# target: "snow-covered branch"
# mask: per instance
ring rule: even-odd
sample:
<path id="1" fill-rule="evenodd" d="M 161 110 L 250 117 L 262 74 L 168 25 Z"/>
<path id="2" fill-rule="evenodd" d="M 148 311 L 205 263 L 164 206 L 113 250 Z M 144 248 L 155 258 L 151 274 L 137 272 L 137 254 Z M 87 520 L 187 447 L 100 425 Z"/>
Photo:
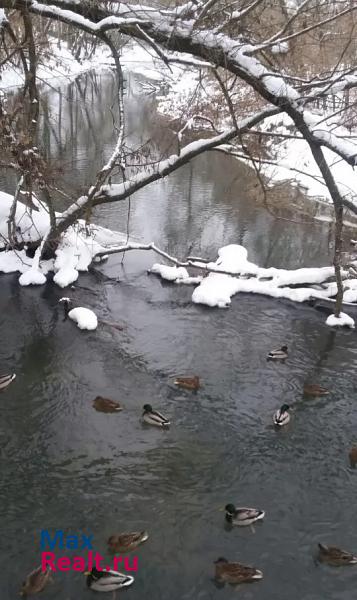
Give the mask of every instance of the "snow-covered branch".
<path id="1" fill-rule="evenodd" d="M 237 123 L 238 128 L 234 127 L 208 139 L 201 139 L 193 142 L 182 148 L 180 154 L 172 155 L 153 166 L 147 167 L 130 179 L 119 184 L 103 185 L 91 200 L 91 202 L 94 206 L 100 204 L 124 200 L 140 189 L 178 169 L 196 156 L 221 144 L 229 141 L 235 137 L 240 133 L 244 133 L 268 117 L 278 113 L 281 110 L 272 108 L 261 111 L 251 116 L 241 120 Z M 73 220 L 80 217 L 84 212 L 89 201 L 87 196 L 83 196 L 74 203 L 61 215 L 57 221 L 57 232 L 64 231 Z"/>
<path id="2" fill-rule="evenodd" d="M 6 8 L 23 10 L 69 24 L 102 39 L 106 38 L 108 32 L 115 31 L 144 42 L 154 49 L 159 58 L 167 65 L 174 61 L 199 69 L 206 68 L 213 70 L 231 115 L 233 127 L 211 138 L 198 140 L 187 145 L 177 153 L 144 168 L 135 175 L 131 173 L 130 178 L 114 185 L 104 185 L 104 178 L 121 159 L 121 132 L 109 163 L 103 167 L 95 184 L 56 220 L 56 235 L 61 233 L 93 205 L 123 200 L 141 188 L 167 175 L 203 152 L 215 148 L 240 136 L 268 116 L 283 112 L 290 117 L 295 130 L 308 144 L 337 211 L 341 210 L 344 200 L 325 160 L 322 148 L 329 149 L 353 168 L 357 163 L 357 145 L 350 139 L 344 138 L 332 131 L 331 125 L 309 110 L 312 100 L 329 93 L 357 87 L 357 79 L 353 70 L 346 72 L 350 65 L 339 67 L 341 55 L 335 66 L 324 73 L 322 78 L 308 81 L 285 72 L 286 68 L 270 58 L 273 54 L 280 51 L 288 52 L 288 42 L 305 36 L 311 32 L 355 14 L 357 4 L 349 2 L 327 3 L 318 15 L 314 13 L 309 0 L 304 0 L 298 5 L 294 4 L 293 12 L 282 7 L 274 29 L 274 21 L 254 30 L 249 25 L 244 29 L 246 21 L 254 20 L 255 10 L 263 15 L 266 9 L 262 0 L 251 0 L 243 3 L 233 2 L 225 6 L 215 0 L 194 0 L 180 7 L 166 8 L 103 2 L 85 3 L 78 0 L 55 0 L 51 2 L 22 0 L 0 0 L 0 10 Z M 236 80 L 240 80 L 243 89 L 252 91 L 257 107 L 263 106 L 259 113 L 238 121 L 239 91 Z M 233 75 L 234 92 L 225 83 Z M 312 17 L 305 21 L 306 15 Z"/>
<path id="3" fill-rule="evenodd" d="M 103 10 L 94 11 L 94 16 L 98 21 L 94 22 L 78 13 L 84 11 L 83 6 L 77 3 L 57 0 L 57 6 L 32 2 L 29 6 L 29 10 L 35 13 L 62 20 L 95 34 L 114 29 L 141 39 L 143 30 L 154 42 L 168 50 L 189 54 L 198 59 L 211 63 L 213 56 L 215 64 L 236 75 L 250 86 L 268 102 L 286 111 L 295 123 L 297 128 L 301 133 L 301 126 L 306 131 L 303 106 L 305 100 L 300 91 L 288 83 L 288 79 L 279 72 L 273 73 L 255 55 L 257 51 L 274 42 L 259 45 L 240 43 L 230 36 L 207 29 L 193 31 L 191 23 L 178 19 L 173 22 L 159 13 L 159 18 L 154 17 L 158 14 L 148 12 L 147 20 L 113 15 L 103 17 Z M 324 133 L 315 130 L 308 125 L 309 134 L 317 144 L 331 148 L 352 166 L 356 164 L 356 150 L 341 140 L 328 138 Z M 320 25 L 349 14 L 357 9 L 355 4 L 320 22 Z M 20 7 L 28 3 L 24 0 L 0 0 L 0 6 Z M 309 28 L 305 28 L 298 33 L 302 36 Z M 290 37 L 286 36 L 279 39 L 279 43 Z M 71 4 L 72 10 L 67 9 Z M 126 11 L 130 10 L 127 4 Z"/>

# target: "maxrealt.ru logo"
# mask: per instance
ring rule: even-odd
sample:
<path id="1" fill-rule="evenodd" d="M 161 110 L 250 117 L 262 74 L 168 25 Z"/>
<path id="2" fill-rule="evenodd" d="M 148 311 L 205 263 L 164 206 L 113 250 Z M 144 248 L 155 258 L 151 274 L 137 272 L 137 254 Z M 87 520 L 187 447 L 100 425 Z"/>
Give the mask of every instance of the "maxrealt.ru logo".
<path id="1" fill-rule="evenodd" d="M 123 568 L 128 571 L 138 571 L 138 557 L 135 556 L 130 559 L 127 557 L 113 556 L 113 565 L 104 565 L 105 558 L 93 549 L 93 534 L 87 535 L 81 533 L 80 535 L 72 534 L 66 534 L 61 530 L 57 530 L 52 536 L 48 530 L 41 530 L 40 545 L 41 551 L 41 567 L 43 572 L 49 568 L 53 571 L 91 571 L 94 566 L 99 570 L 116 570 Z M 82 555 L 66 556 L 65 550 L 78 550 Z M 58 552 L 63 550 L 63 553 Z"/>

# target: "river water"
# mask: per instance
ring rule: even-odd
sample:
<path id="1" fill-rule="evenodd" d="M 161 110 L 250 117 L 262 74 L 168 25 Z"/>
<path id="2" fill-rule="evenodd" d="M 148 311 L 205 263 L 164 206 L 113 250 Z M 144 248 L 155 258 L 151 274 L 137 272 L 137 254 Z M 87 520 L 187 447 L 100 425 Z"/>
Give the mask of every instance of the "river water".
<path id="1" fill-rule="evenodd" d="M 352 331 L 332 331 L 324 325 L 325 316 L 309 307 L 244 293 L 235 297 L 229 310 L 209 309 L 191 304 L 192 287 L 166 284 L 145 272 L 158 257 L 142 252 L 112 256 L 107 264 L 80 276 L 76 289 L 69 292 L 76 302 L 94 309 L 99 317 L 125 325 L 123 333 L 101 325 L 96 332 L 82 332 L 66 319 L 57 305 L 63 291 L 50 283 L 40 288 L 19 288 L 16 275 L 1 276 L 0 296 L 2 341 L 0 349 L 1 371 L 14 370 L 18 378 L 1 397 L 0 441 L 1 455 L 0 507 L 1 515 L 1 600 L 14 600 L 25 575 L 40 562 L 39 536 L 42 529 L 92 533 L 95 547 L 110 565 L 105 541 L 114 532 L 147 529 L 151 538 L 137 551 L 139 566 L 134 585 L 122 594 L 133 600 L 146 597 L 178 600 L 227 599 L 236 594 L 245 600 L 292 600 L 351 599 L 355 591 L 356 567 L 336 569 L 315 564 L 314 555 L 318 541 L 357 551 L 355 523 L 356 472 L 349 468 L 347 453 L 356 436 L 356 334 Z M 254 202 L 254 184 L 246 167 L 212 152 L 131 198 L 130 235 L 153 242 L 178 257 L 194 254 L 215 258 L 218 247 L 234 242 L 246 245 L 250 259 L 264 266 L 296 267 L 327 264 L 330 253 L 331 231 L 325 224 L 298 226 L 293 222 L 276 220 Z M 109 152 L 113 135 L 112 118 L 105 104 L 115 88 L 110 74 L 105 74 L 76 83 L 52 89 L 43 95 L 55 125 L 42 124 L 43 142 L 51 159 L 63 169 L 63 186 L 75 193 L 81 189 Z M 155 98 L 143 94 L 140 77 L 130 76 L 127 87 L 128 146 L 150 140 L 155 152 L 167 150 L 168 139 L 155 112 Z M 254 565 L 265 573 L 262 582 L 233 588 L 217 588 L 213 581 L 213 561 L 220 556 Z M 81 600 L 90 596 L 81 572 L 55 573 L 54 583 L 42 593 L 42 599 Z M 248 528 L 226 529 L 220 508 L 229 502 L 264 508 L 267 518 L 252 531 Z M 148 401 L 171 418 L 172 426 L 165 432 L 141 425 L 140 418 L 142 405 Z M 115 229 L 126 230 L 128 204 L 100 208 L 96 220 Z M 170 377 L 183 373 L 198 373 L 204 385 L 196 395 L 173 388 Z M 115 415 L 97 413 L 91 405 L 97 394 L 120 400 L 126 409 Z M 284 401 L 294 406 L 291 425 L 283 431 L 274 431 L 271 415 Z M 323 399 L 303 399 L 302 388 L 305 380 L 329 387 L 331 394 Z M 286 364 L 267 363 L 266 352 L 286 342 L 291 354 Z M 74 551 L 56 550 L 56 556 L 82 554 Z M 3 189 L 11 190 L 11 178 L 2 181 Z M 147 124 L 153 114 L 154 126 Z"/>

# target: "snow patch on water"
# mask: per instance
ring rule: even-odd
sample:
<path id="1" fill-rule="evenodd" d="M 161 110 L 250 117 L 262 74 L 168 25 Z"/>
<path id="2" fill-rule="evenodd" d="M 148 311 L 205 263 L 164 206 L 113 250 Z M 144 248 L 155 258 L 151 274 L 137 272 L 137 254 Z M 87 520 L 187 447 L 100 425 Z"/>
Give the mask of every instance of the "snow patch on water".
<path id="1" fill-rule="evenodd" d="M 272 268 L 262 268 L 248 260 L 248 251 L 241 245 L 232 244 L 218 249 L 218 259 L 214 262 L 202 265 L 203 270 L 206 267 L 214 271 L 227 271 L 235 276 L 228 274 L 216 272 L 210 272 L 207 276 L 202 278 L 192 295 L 192 299 L 194 303 L 223 308 L 230 306 L 232 296 L 241 292 L 262 294 L 276 298 L 284 298 L 297 302 L 303 302 L 312 298 L 325 299 L 337 294 L 337 286 L 335 282 L 325 283 L 327 279 L 334 276 L 334 267 L 306 268 L 291 270 Z M 155 272 L 166 278 L 166 269 L 171 269 L 168 273 L 172 281 L 176 267 L 168 267 L 164 265 L 154 264 Z M 175 277 L 175 283 L 192 283 L 192 278 L 188 276 Z M 301 285 L 302 287 L 294 288 L 288 287 L 292 285 Z"/>
<path id="2" fill-rule="evenodd" d="M 332 314 L 327 318 L 326 323 L 329 326 L 334 327 L 338 327 L 345 326 L 351 328 L 355 328 L 355 323 L 353 319 L 348 315 L 342 312 L 341 312 L 338 318 L 333 314 Z"/>
<path id="3" fill-rule="evenodd" d="M 82 307 L 77 307 L 69 311 L 68 317 L 75 322 L 80 329 L 85 330 L 95 330 L 98 325 L 98 320 L 96 314 L 92 310 Z"/>
<path id="4" fill-rule="evenodd" d="M 189 275 L 185 267 L 168 266 L 156 263 L 155 263 L 150 270 L 153 273 L 160 274 L 161 278 L 169 281 L 180 281 L 188 278 Z"/>

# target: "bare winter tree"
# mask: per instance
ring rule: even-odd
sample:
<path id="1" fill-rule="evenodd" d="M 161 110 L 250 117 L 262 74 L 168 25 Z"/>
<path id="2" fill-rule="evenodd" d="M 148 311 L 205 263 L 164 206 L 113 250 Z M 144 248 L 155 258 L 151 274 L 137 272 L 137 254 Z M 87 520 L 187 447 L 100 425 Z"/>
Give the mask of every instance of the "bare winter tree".
<path id="1" fill-rule="evenodd" d="M 325 151 L 330 150 L 335 157 L 353 167 L 357 164 L 357 146 L 346 132 L 353 126 L 357 83 L 356 62 L 356 24 L 357 4 L 348 0 L 232 0 L 190 0 L 179 5 L 168 2 L 145 6 L 123 2 L 62 0 L 43 2 L 28 0 L 0 0 L 2 35 L 2 62 L 11 61 L 16 56 L 21 62 L 26 76 L 23 97 L 32 107 L 26 129 L 27 137 L 18 133 L 25 130 L 16 107 L 11 115 L 4 110 L 0 112 L 2 144 L 6 136 L 11 140 L 12 155 L 3 160 L 2 165 L 17 171 L 20 185 L 26 188 L 29 203 L 33 189 L 40 188 L 51 215 L 51 229 L 42 244 L 43 252 L 56 245 L 67 228 L 97 205 L 123 201 L 148 184 L 171 173 L 201 153 L 214 149 L 238 154 L 251 162 L 262 185 L 264 181 L 259 168 L 266 137 L 275 133 L 263 132 L 260 127 L 267 118 L 280 113 L 289 116 L 292 126 L 291 135 L 304 140 L 314 159 L 333 203 L 335 214 L 335 244 L 334 263 L 338 290 L 335 313 L 339 315 L 343 298 L 341 267 L 343 213 L 345 209 L 357 212 L 353 199 L 342 191 L 334 176 Z M 109 47 L 117 73 L 118 89 L 118 137 L 111 156 L 83 195 L 75 200 L 59 217 L 55 217 L 48 174 L 35 140 L 38 115 L 36 76 L 36 38 L 52 24 L 62 24 L 76 33 L 80 32 Z M 204 120 L 210 126 L 200 138 L 183 145 L 187 122 L 183 122 L 180 128 L 177 153 L 141 169 L 129 168 L 126 163 L 123 99 L 123 80 L 118 49 L 118 33 L 148 46 L 166 68 L 175 63 L 184 64 L 212 82 L 212 102 L 206 105 L 187 107 L 186 119 Z M 314 112 L 332 97 L 337 97 L 339 102 L 328 118 Z M 121 173 L 121 183 L 111 184 L 109 177 L 114 170 Z M 333 115 L 344 128 L 344 133 L 330 123 Z"/>

